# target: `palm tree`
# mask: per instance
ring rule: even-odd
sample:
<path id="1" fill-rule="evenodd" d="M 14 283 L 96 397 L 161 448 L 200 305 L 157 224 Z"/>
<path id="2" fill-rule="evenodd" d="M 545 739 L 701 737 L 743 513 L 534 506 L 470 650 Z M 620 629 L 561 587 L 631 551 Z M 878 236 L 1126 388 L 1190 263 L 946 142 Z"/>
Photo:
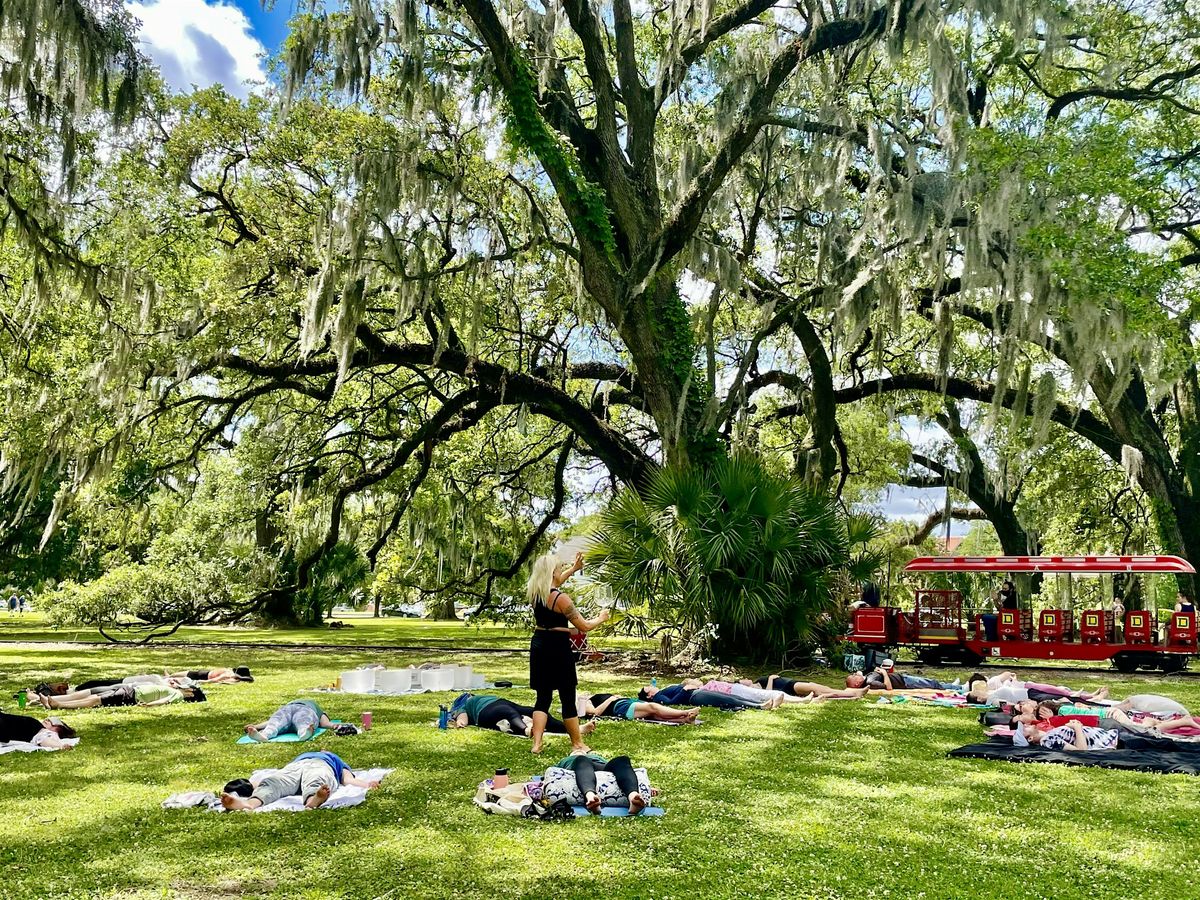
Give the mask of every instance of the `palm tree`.
<path id="1" fill-rule="evenodd" d="M 868 519 L 844 515 L 833 496 L 809 486 L 799 479 L 770 471 L 761 457 L 743 452 L 717 461 L 710 469 L 668 468 L 656 473 L 642 493 L 627 489 L 603 513 L 589 560 L 593 576 L 627 604 L 644 607 L 649 617 L 678 627 L 686 638 L 701 638 L 718 658 L 774 658 L 789 652 L 805 641 L 823 615 L 839 607 L 846 581 L 872 565 L 870 552 L 852 553 L 852 543 L 864 545 L 875 534 Z"/>

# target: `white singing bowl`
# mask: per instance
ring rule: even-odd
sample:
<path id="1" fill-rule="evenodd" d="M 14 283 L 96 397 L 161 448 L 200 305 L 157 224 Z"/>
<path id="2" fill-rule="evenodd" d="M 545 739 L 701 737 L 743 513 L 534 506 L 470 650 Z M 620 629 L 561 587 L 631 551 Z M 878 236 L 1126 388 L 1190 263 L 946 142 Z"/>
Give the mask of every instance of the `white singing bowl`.
<path id="1" fill-rule="evenodd" d="M 389 669 L 379 673 L 376 679 L 376 685 L 380 690 L 391 693 L 403 693 L 409 691 L 412 686 L 412 672 L 408 669 Z"/>
<path id="2" fill-rule="evenodd" d="M 341 673 L 342 690 L 351 693 L 367 693 L 375 689 L 375 669 L 357 669 Z"/>

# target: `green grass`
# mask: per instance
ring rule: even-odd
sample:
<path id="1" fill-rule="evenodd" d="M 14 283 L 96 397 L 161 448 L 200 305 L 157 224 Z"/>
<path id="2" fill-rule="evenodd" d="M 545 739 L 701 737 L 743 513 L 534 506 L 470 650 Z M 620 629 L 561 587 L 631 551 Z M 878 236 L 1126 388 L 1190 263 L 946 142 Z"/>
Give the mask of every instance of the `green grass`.
<path id="1" fill-rule="evenodd" d="M 584 820 L 559 826 L 483 816 L 470 803 L 477 782 L 502 765 L 522 779 L 555 761 L 566 746 L 559 737 L 536 764 L 524 741 L 484 731 L 440 732 L 433 726 L 438 696 L 386 699 L 327 698 L 330 714 L 351 719 L 370 708 L 377 726 L 354 739 L 325 735 L 315 744 L 335 749 L 354 766 L 395 766 L 395 773 L 361 807 L 340 811 L 252 816 L 159 809 L 169 792 L 218 786 L 257 767 L 283 764 L 299 751 L 292 745 L 236 746 L 241 726 L 343 669 L 371 659 L 405 665 L 437 654 L 278 650 L 247 652 L 0 645 L 0 697 L 39 680 L 248 662 L 256 672 L 255 684 L 213 687 L 209 703 L 156 709 L 99 709 L 67 715 L 84 740 L 74 752 L 0 756 L 0 896 L 6 898 L 97 897 L 141 898 L 306 897 L 723 897 L 882 898 L 1185 896 L 1174 880 L 1194 867 L 1200 825 L 1200 779 L 1064 767 L 946 760 L 945 751 L 978 738 L 980 731 L 970 712 L 850 702 L 733 715 L 707 710 L 699 728 L 672 728 L 605 722 L 591 742 L 601 753 L 629 753 L 664 791 L 665 818 Z M 1200 709 L 1200 685 L 1195 680 L 1108 677 L 1115 696 L 1137 691 L 1167 692 Z M 472 655 L 469 661 L 492 676 L 524 682 L 526 661 L 516 654 Z M 633 690 L 638 682 L 585 668 L 580 677 L 588 687 Z"/>

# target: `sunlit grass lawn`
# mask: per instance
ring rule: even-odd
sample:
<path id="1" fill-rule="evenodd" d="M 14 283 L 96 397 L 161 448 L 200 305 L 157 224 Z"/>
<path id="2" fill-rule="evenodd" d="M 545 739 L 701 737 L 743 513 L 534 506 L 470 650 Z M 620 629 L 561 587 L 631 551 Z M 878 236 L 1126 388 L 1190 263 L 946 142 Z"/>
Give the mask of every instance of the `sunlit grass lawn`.
<path id="1" fill-rule="evenodd" d="M 48 677 L 83 678 L 199 665 L 250 664 L 256 683 L 212 688 L 207 705 L 82 711 L 67 717 L 84 739 L 75 752 L 0 756 L 0 897 L 492 897 L 889 897 L 1191 897 L 1200 831 L 1200 779 L 1064 767 L 946 760 L 945 751 L 979 737 L 971 712 L 850 702 L 738 715 L 707 711 L 699 728 L 670 728 L 606 721 L 591 742 L 602 753 L 627 753 L 649 769 L 669 815 L 660 819 L 608 819 L 549 825 L 483 816 L 470 803 L 477 782 L 502 765 L 521 780 L 560 757 L 561 737 L 535 765 L 524 741 L 485 731 L 440 732 L 432 725 L 440 695 L 390 699 L 326 698 L 330 713 L 350 719 L 370 708 L 377 726 L 367 736 L 319 739 L 357 767 L 392 766 L 397 770 L 363 806 L 341 811 L 251 816 L 159 809 L 167 793 L 194 788 L 212 789 L 254 768 L 285 763 L 298 751 L 294 745 L 238 746 L 240 727 L 344 669 L 372 659 L 404 665 L 437 655 L 284 650 L 247 652 L 0 646 L 0 697 Z M 1113 677 L 1113 693 L 1159 690 L 1200 709 L 1200 683 L 1190 680 Z M 525 659 L 508 653 L 468 658 L 491 676 L 526 682 Z M 585 668 L 584 686 L 632 692 L 638 682 Z"/>

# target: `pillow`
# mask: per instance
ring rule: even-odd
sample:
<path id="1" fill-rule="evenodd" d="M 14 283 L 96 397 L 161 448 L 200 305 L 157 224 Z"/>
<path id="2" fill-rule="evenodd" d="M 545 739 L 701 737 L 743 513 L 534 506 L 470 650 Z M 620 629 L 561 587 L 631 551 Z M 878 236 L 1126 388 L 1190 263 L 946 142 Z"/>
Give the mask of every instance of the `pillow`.
<path id="1" fill-rule="evenodd" d="M 584 805 L 586 799 L 578 787 L 574 770 L 552 766 L 546 770 L 542 784 L 542 805 L 549 806 L 560 800 L 566 800 L 573 806 Z M 607 772 L 597 772 L 597 792 L 600 797 L 602 806 L 623 807 L 628 806 L 628 798 L 619 790 L 614 774 Z M 651 796 L 650 784 L 646 770 L 637 767 L 634 771 L 638 779 L 639 791 L 648 804 Z"/>

